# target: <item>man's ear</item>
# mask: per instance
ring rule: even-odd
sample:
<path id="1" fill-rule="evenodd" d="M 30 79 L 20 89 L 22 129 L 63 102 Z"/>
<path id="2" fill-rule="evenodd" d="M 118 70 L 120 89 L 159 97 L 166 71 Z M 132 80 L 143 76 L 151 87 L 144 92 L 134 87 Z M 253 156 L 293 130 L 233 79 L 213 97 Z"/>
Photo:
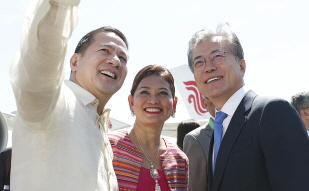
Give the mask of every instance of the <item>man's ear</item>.
<path id="1" fill-rule="evenodd" d="M 201 100 L 203 106 L 204 105 L 207 110 L 207 103 L 205 101 L 206 97 L 205 99 L 204 96 Z"/>
<path id="2" fill-rule="evenodd" d="M 76 71 L 77 69 L 77 64 L 79 59 L 79 55 L 80 54 L 74 53 L 71 58 L 70 61 L 70 67 L 72 71 Z"/>
<path id="3" fill-rule="evenodd" d="M 128 96 L 128 100 L 130 111 L 134 112 L 133 108 L 134 104 L 133 100 L 133 96 L 131 94 Z"/>
<path id="4" fill-rule="evenodd" d="M 242 71 L 243 75 L 245 75 L 246 67 L 246 61 L 243 59 L 242 58 L 239 62 L 241 71 Z"/>

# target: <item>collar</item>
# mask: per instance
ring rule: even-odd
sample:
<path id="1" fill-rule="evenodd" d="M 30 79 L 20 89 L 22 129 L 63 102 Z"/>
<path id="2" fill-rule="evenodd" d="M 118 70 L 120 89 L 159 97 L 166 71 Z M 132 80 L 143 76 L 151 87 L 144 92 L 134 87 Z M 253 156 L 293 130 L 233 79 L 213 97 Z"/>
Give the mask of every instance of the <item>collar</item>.
<path id="1" fill-rule="evenodd" d="M 74 93 L 78 100 L 80 100 L 84 106 L 86 106 L 90 104 L 99 104 L 99 100 L 92 94 L 77 84 L 69 80 L 65 80 L 64 83 L 64 84 L 70 88 L 73 93 Z"/>
<path id="2" fill-rule="evenodd" d="M 241 101 L 245 95 L 250 89 L 249 89 L 245 86 L 243 86 L 233 94 L 223 106 L 221 110 L 222 111 L 227 114 L 229 115 L 227 116 L 233 116 L 233 115 Z"/>
<path id="3" fill-rule="evenodd" d="M 101 130 L 105 130 L 104 131 L 106 134 L 108 131 L 108 129 L 110 125 L 109 126 L 110 121 L 109 119 L 110 109 L 105 109 L 101 115 L 99 119 L 101 126 L 103 126 L 103 129 L 101 127 Z"/>
<path id="4" fill-rule="evenodd" d="M 213 129 L 214 129 L 214 121 L 213 117 L 210 117 L 208 123 L 209 126 Z"/>
<path id="5" fill-rule="evenodd" d="M 67 87 L 74 93 L 77 99 L 81 101 L 84 106 L 96 104 L 97 107 L 99 103 L 99 100 L 92 94 L 77 84 L 69 80 L 65 80 L 64 82 Z M 103 127 L 105 132 L 109 131 L 108 130 L 109 124 L 109 119 L 110 109 L 106 108 L 108 109 L 103 109 L 103 111 L 101 115 L 100 115 L 98 119 Z"/>

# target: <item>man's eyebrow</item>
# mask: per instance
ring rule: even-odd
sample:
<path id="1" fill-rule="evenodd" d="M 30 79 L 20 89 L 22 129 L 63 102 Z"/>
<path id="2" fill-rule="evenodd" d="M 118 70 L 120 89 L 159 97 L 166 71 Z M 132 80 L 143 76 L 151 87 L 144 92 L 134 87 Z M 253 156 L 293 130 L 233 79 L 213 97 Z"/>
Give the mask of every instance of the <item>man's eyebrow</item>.
<path id="1" fill-rule="evenodd" d="M 101 43 L 100 46 L 105 46 L 110 48 L 114 50 L 115 50 L 115 47 L 113 46 L 109 43 Z"/>
<path id="2" fill-rule="evenodd" d="M 108 43 L 101 43 L 100 46 L 105 46 L 112 49 L 113 50 L 115 50 L 115 48 L 112 44 Z M 120 54 L 125 55 L 127 58 L 128 56 L 128 54 L 124 51 L 120 50 Z"/>
<path id="3" fill-rule="evenodd" d="M 217 52 L 221 52 L 222 50 L 223 49 L 218 49 L 213 51 L 209 54 L 212 54 Z"/>
<path id="4" fill-rule="evenodd" d="M 195 60 L 201 58 L 203 56 L 197 56 L 192 60 Z"/>
<path id="5" fill-rule="evenodd" d="M 122 51 L 120 51 L 120 54 L 126 56 L 124 57 L 128 57 L 128 54 L 126 52 Z"/>
<path id="6" fill-rule="evenodd" d="M 221 49 L 215 49 L 217 50 L 213 50 L 210 54 L 210 55 L 214 53 L 222 51 Z M 202 57 L 201 55 L 197 56 L 192 60 L 194 60 L 198 59 Z"/>

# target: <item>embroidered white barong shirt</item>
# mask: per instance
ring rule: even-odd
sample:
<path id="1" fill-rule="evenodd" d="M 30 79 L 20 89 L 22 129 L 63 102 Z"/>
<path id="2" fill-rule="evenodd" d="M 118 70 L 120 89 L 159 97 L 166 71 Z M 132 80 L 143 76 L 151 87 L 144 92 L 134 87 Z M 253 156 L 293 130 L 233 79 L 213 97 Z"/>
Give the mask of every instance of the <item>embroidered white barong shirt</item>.
<path id="1" fill-rule="evenodd" d="M 77 22 L 77 10 L 80 0 L 39 0 L 37 4 L 33 4 L 32 11 L 26 16 L 24 26 L 20 52 L 11 68 L 11 81 L 16 100 L 18 112 L 15 125 L 13 129 L 13 139 L 12 146 L 13 150 L 11 176 L 11 190 L 16 191 L 118 191 L 117 180 L 112 165 L 112 151 L 106 135 L 109 110 L 105 110 L 100 117 L 97 113 L 97 108 L 99 101 L 90 93 L 78 85 L 70 81 L 64 81 L 64 63 L 68 40 Z"/>

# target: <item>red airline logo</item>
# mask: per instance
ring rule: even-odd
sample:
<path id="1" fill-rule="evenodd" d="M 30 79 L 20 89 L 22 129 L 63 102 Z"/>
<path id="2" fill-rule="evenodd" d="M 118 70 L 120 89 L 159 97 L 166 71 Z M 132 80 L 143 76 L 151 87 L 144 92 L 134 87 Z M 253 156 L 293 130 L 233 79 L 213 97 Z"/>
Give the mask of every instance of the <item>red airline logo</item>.
<path id="1" fill-rule="evenodd" d="M 202 95 L 198 90 L 195 81 L 186 81 L 188 82 L 183 82 L 185 85 L 187 90 L 191 91 L 194 93 L 190 93 L 188 97 L 188 101 L 189 103 L 194 105 L 194 108 L 196 112 L 198 115 L 202 115 L 206 113 L 207 111 L 207 110 L 202 101 Z"/>

